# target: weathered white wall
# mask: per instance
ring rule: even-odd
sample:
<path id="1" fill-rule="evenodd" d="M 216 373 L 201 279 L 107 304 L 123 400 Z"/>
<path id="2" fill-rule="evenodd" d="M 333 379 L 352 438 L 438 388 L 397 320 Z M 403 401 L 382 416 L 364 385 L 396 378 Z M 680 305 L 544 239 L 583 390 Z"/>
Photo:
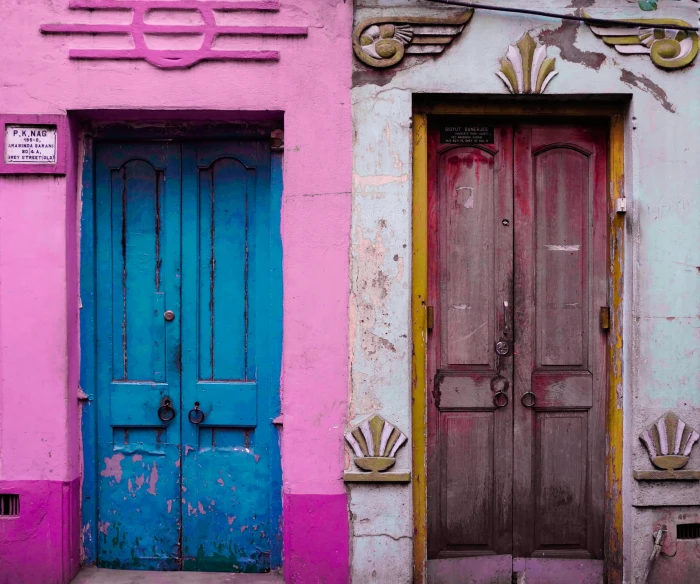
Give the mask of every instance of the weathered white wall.
<path id="1" fill-rule="evenodd" d="M 626 195 L 628 199 L 624 313 L 624 361 L 625 447 L 623 488 L 625 516 L 625 582 L 635 582 L 640 577 L 652 546 L 652 524 L 662 510 L 650 506 L 700 505 L 700 490 L 696 484 L 639 484 L 632 477 L 632 470 L 652 469 L 637 435 L 670 408 L 695 428 L 700 428 L 700 201 L 700 159 L 697 155 L 700 125 L 700 57 L 693 66 L 672 72 L 658 69 L 647 56 L 619 54 L 594 35 L 586 25 L 512 14 L 477 11 L 469 25 L 441 57 L 408 57 L 391 70 L 375 71 L 356 60 L 353 87 L 354 165 L 352 222 L 350 335 L 351 351 L 350 424 L 378 412 L 411 436 L 411 143 L 412 94 L 426 93 L 465 94 L 508 94 L 496 72 L 509 44 L 515 44 L 526 30 L 549 47 L 549 56 L 555 56 L 558 75 L 547 88 L 547 95 L 617 94 L 633 96 L 626 121 Z M 355 584 L 372 582 L 411 583 L 413 525 L 410 486 L 349 486 L 352 527 L 352 574 Z M 573 14 L 584 7 L 594 16 L 618 18 L 672 17 L 698 23 L 698 4 L 689 0 L 661 0 L 657 12 L 641 12 L 636 3 L 617 0 L 550 0 L 536 3 L 538 9 Z M 355 24 L 373 15 L 445 14 L 446 8 L 402 0 L 357 0 Z M 410 445 L 400 451 L 397 470 L 410 470 Z M 491 4 L 533 8 L 530 0 L 492 0 Z M 700 469 L 700 448 L 696 448 L 687 468 Z M 673 559 L 661 558 L 658 565 L 673 568 Z"/>

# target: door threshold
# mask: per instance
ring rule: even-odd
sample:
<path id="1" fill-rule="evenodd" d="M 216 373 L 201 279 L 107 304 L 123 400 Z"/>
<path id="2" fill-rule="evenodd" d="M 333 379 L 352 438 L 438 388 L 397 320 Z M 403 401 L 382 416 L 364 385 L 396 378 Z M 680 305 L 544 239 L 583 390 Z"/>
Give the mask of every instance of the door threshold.
<path id="1" fill-rule="evenodd" d="M 280 584 L 285 581 L 281 571 L 261 574 L 221 573 L 201 572 L 172 572 L 129 570 L 117 570 L 93 567 L 81 569 L 71 584 L 174 584 L 184 582 L 191 584 Z"/>

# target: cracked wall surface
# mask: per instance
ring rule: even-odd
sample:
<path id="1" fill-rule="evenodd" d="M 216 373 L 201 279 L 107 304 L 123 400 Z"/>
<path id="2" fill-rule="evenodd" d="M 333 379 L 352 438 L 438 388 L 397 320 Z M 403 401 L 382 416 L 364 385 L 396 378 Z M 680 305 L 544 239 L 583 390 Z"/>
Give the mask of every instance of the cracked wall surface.
<path id="1" fill-rule="evenodd" d="M 350 324 L 351 372 L 349 424 L 377 412 L 411 436 L 411 276 L 412 100 L 415 93 L 505 95 L 504 85 L 495 74 L 507 47 L 527 32 L 547 46 L 559 74 L 547 88 L 547 94 L 564 96 L 609 95 L 632 98 L 625 119 L 625 193 L 628 203 L 624 265 L 624 384 L 621 395 L 624 412 L 624 582 L 638 582 L 652 548 L 652 531 L 658 518 L 678 517 L 663 510 L 681 508 L 697 512 L 700 504 L 698 484 L 646 483 L 634 481 L 632 471 L 652 468 L 638 435 L 667 410 L 672 410 L 695 428 L 700 427 L 700 174 L 700 160 L 697 155 L 700 115 L 698 64 L 675 71 L 660 70 L 646 55 L 621 55 L 598 39 L 585 24 L 477 10 L 468 26 L 439 57 L 407 57 L 392 69 L 372 70 L 355 59 L 353 75 L 353 169 Z M 410 487 L 349 485 L 353 582 L 410 582 L 410 576 L 395 568 L 398 579 L 382 580 L 387 569 L 411 564 L 413 523 L 405 518 L 412 508 Z M 538 3 L 537 9 L 577 15 L 582 7 L 593 15 L 614 18 L 679 18 L 698 25 L 698 5 L 690 0 L 662 4 L 656 12 L 640 12 L 636 4 L 607 0 L 552 0 Z M 378 15 L 445 14 L 432 4 L 389 0 L 360 0 L 355 4 L 355 23 Z M 676 574 L 684 582 L 680 563 L 664 556 L 649 582 L 662 582 Z M 401 449 L 396 468 L 411 470 L 411 448 Z M 492 4 L 533 8 L 527 0 L 496 1 Z M 695 449 L 687 468 L 700 469 L 700 448 Z"/>

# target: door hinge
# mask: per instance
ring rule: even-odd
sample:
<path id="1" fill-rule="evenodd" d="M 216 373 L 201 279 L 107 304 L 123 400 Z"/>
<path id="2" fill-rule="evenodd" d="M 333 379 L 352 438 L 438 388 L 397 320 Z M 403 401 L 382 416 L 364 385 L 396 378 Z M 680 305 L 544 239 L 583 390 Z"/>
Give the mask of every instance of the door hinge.
<path id="1" fill-rule="evenodd" d="M 429 305 L 427 306 L 426 307 L 426 322 L 427 330 L 432 330 L 434 326 L 434 310 L 433 306 Z"/>
<path id="2" fill-rule="evenodd" d="M 610 311 L 609 307 L 605 306 L 600 308 L 600 325 L 602 330 L 607 331 L 610 329 Z"/>

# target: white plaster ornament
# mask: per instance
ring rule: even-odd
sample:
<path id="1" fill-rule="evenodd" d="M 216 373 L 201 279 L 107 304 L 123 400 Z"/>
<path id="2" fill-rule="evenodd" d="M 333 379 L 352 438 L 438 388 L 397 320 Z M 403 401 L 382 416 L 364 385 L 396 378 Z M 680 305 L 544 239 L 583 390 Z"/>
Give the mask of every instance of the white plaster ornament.
<path id="1" fill-rule="evenodd" d="M 501 62 L 501 70 L 496 73 L 512 94 L 542 94 L 558 72 L 554 71 L 555 58 L 547 58 L 547 47 L 543 45 L 538 45 L 529 33 L 525 33 L 515 46 L 509 45 L 506 55 Z"/>

